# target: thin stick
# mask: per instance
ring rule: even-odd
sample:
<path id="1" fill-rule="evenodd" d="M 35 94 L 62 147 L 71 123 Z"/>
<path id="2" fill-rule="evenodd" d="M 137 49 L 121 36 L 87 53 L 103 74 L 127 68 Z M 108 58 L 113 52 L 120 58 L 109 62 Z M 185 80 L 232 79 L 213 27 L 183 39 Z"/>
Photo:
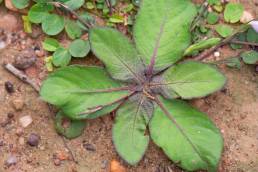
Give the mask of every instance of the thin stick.
<path id="1" fill-rule="evenodd" d="M 192 23 L 192 25 L 190 31 L 192 32 L 196 27 L 198 22 L 202 17 L 205 12 L 208 8 L 208 4 L 209 5 L 207 1 L 207 0 L 202 4 L 201 9 L 202 9 L 198 14 L 198 16 L 196 16 Z"/>
<path id="2" fill-rule="evenodd" d="M 39 86 L 35 81 L 31 79 L 21 71 L 15 67 L 11 64 L 7 63 L 9 64 L 4 65 L 4 68 L 14 75 L 15 76 L 24 82 L 30 85 L 31 86 L 38 92 L 40 91 L 40 87 Z"/>
<path id="3" fill-rule="evenodd" d="M 113 11 L 111 2 L 109 1 L 111 0 L 105 0 L 106 4 L 109 9 L 110 16 L 111 14 L 112 16 Z"/>
<path id="4" fill-rule="evenodd" d="M 258 47 L 258 43 L 247 42 L 241 41 L 232 40 L 231 43 L 243 45 L 255 46 Z"/>
<path id="5" fill-rule="evenodd" d="M 54 5 L 54 6 L 58 8 L 62 7 L 73 15 L 76 16 L 76 17 L 83 25 L 89 29 L 93 27 L 93 26 L 92 24 L 87 22 L 74 11 L 71 9 L 66 5 L 59 2 L 47 2 L 49 3 Z"/>

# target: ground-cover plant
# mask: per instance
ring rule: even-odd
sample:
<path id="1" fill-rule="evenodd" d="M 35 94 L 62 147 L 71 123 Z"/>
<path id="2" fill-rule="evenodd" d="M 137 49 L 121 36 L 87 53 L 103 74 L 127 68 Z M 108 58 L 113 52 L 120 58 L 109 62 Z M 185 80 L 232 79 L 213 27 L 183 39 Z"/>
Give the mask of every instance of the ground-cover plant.
<path id="1" fill-rule="evenodd" d="M 76 122 L 83 119 L 93 119 L 107 114 L 112 111 L 116 112 L 116 117 L 112 132 L 114 145 L 119 155 L 127 162 L 132 165 L 137 164 L 142 158 L 148 146 L 150 138 L 162 149 L 168 157 L 184 169 L 191 171 L 202 169 L 210 171 L 216 171 L 223 147 L 223 141 L 220 132 L 208 117 L 203 113 L 195 109 L 180 99 L 188 99 L 204 97 L 220 89 L 224 86 L 226 79 L 214 66 L 196 61 L 180 61 L 191 42 L 191 35 L 190 28 L 196 13 L 196 7 L 188 0 L 163 0 L 158 3 L 154 0 L 147 0 L 142 2 L 133 30 L 134 43 L 117 30 L 106 27 L 92 27 L 89 31 L 89 39 L 92 52 L 105 64 L 105 68 L 93 66 L 82 66 L 74 65 L 62 68 L 49 75 L 42 85 L 40 94 L 44 100 L 60 108 L 61 112 L 57 116 L 57 125 L 62 117 L 68 117 Z M 58 125 L 59 132 L 65 134 L 65 129 Z M 69 132 L 69 136 L 74 137 L 73 133 Z M 80 123 L 79 129 L 84 126 Z"/>

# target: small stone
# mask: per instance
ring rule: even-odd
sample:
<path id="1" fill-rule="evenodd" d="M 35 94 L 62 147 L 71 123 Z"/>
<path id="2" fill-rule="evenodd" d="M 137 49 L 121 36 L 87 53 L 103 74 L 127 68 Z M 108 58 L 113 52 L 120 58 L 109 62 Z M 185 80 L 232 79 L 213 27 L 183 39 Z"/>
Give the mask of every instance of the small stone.
<path id="1" fill-rule="evenodd" d="M 33 133 L 31 133 L 28 138 L 27 143 L 31 146 L 38 146 L 40 138 L 37 134 Z"/>
<path id="2" fill-rule="evenodd" d="M 32 122 L 33 121 L 31 116 L 29 115 L 25 116 L 24 116 L 19 119 L 19 122 L 23 128 L 25 128 L 29 126 Z"/>
<path id="3" fill-rule="evenodd" d="M 255 72 L 258 73 L 258 65 L 256 65 L 255 68 Z"/>
<path id="4" fill-rule="evenodd" d="M 23 129 L 22 128 L 18 128 L 16 131 L 16 135 L 20 137 L 23 133 Z"/>
<path id="5" fill-rule="evenodd" d="M 54 165 L 59 166 L 61 165 L 61 161 L 58 159 L 54 159 Z"/>
<path id="6" fill-rule="evenodd" d="M 7 116 L 10 120 L 11 119 L 14 117 L 14 114 L 12 113 L 8 113 Z"/>
<path id="7" fill-rule="evenodd" d="M 69 159 L 69 156 L 66 152 L 62 151 L 58 151 L 55 155 L 55 157 L 61 161 Z"/>
<path id="8" fill-rule="evenodd" d="M 240 20 L 241 23 L 247 23 L 253 20 L 254 19 L 253 15 L 249 12 L 248 11 L 244 11 L 242 16 Z"/>
<path id="9" fill-rule="evenodd" d="M 6 43 L 4 41 L 0 41 L 0 50 L 5 48 L 6 47 Z"/>
<path id="10" fill-rule="evenodd" d="M 0 140 L 0 146 L 4 146 L 4 141 L 2 140 Z"/>
<path id="11" fill-rule="evenodd" d="M 21 70 L 27 69 L 28 68 L 34 64 L 35 64 L 36 60 L 37 60 L 36 57 L 32 56 L 33 57 L 27 57 L 17 56 L 15 59 L 15 61 L 13 65 L 17 68 Z"/>
<path id="12" fill-rule="evenodd" d="M 214 51 L 214 56 L 216 57 L 220 57 L 220 52 L 216 51 L 215 53 Z"/>
<path id="13" fill-rule="evenodd" d="M 83 145 L 83 146 L 86 150 L 94 152 L 96 151 L 96 149 L 92 144 L 86 143 L 84 144 Z"/>
<path id="14" fill-rule="evenodd" d="M 7 167 L 8 166 L 9 167 L 16 164 L 17 163 L 17 159 L 16 156 L 12 155 L 10 155 L 7 159 L 5 163 Z"/>
<path id="15" fill-rule="evenodd" d="M 1 16 L 0 21 L 0 28 L 5 29 L 3 30 L 7 30 L 11 32 L 11 31 L 15 31 L 19 26 L 17 18 L 14 15 L 8 14 Z"/>
<path id="16" fill-rule="evenodd" d="M 15 110 L 19 111 L 23 109 L 24 105 L 24 103 L 23 99 L 19 98 L 16 99 L 12 101 L 13 106 L 15 109 Z"/>
<path id="17" fill-rule="evenodd" d="M 35 53 L 38 57 L 43 57 L 45 55 L 44 51 L 38 50 L 36 50 Z"/>
<path id="18" fill-rule="evenodd" d="M 5 84 L 5 89 L 8 93 L 12 94 L 10 93 L 14 93 L 15 89 L 14 91 L 14 86 L 13 85 L 10 81 L 6 81 Z"/>
<path id="19" fill-rule="evenodd" d="M 25 139 L 22 137 L 20 137 L 18 141 L 20 145 L 24 145 L 25 143 Z"/>
<path id="20" fill-rule="evenodd" d="M 124 168 L 118 161 L 114 160 L 112 160 L 110 164 L 110 172 L 126 172 L 125 166 Z"/>
<path id="21" fill-rule="evenodd" d="M 101 163 L 101 167 L 102 169 L 106 169 L 108 166 L 108 161 L 107 160 L 103 160 Z"/>
<path id="22" fill-rule="evenodd" d="M 19 10 L 16 8 L 15 7 L 13 4 L 11 0 L 5 0 L 5 7 L 10 10 L 13 11 L 17 12 Z"/>

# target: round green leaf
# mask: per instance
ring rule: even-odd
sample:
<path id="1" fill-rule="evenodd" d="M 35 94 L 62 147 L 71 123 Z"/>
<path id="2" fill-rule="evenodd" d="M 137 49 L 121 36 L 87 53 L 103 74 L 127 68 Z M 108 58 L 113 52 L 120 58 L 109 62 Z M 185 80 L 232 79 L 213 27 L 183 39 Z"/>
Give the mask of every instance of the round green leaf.
<path id="1" fill-rule="evenodd" d="M 226 6 L 224 13 L 225 22 L 226 21 L 231 23 L 235 23 L 239 21 L 243 14 L 244 10 L 244 8 L 242 4 L 238 3 L 228 3 Z"/>
<path id="2" fill-rule="evenodd" d="M 53 57 L 53 64 L 58 67 L 62 67 L 66 66 L 70 63 L 71 57 L 71 55 L 68 50 L 62 47 L 60 47 L 54 52 Z"/>
<path id="3" fill-rule="evenodd" d="M 65 30 L 67 34 L 69 37 L 69 38 L 74 39 L 79 38 L 81 36 L 82 32 L 80 26 L 78 25 L 79 24 L 71 20 L 66 20 Z"/>
<path id="4" fill-rule="evenodd" d="M 139 102 L 135 101 L 129 101 L 122 106 L 117 112 L 115 123 L 114 122 L 112 133 L 113 141 L 116 149 L 118 153 L 125 161 L 131 165 L 134 165 L 138 163 L 142 158 L 148 146 L 149 140 L 149 136 L 145 134 L 147 121 L 145 119 L 146 113 L 143 106 L 141 104 L 140 99 Z"/>
<path id="5" fill-rule="evenodd" d="M 58 112 L 56 116 L 55 117 L 55 126 L 57 133 L 61 134 L 62 135 L 69 139 L 72 139 L 80 136 L 82 133 L 86 125 L 86 123 L 85 121 L 69 120 L 69 125 L 68 127 L 64 127 L 63 125 L 63 121 L 66 120 L 68 120 L 64 115 L 62 112 Z"/>
<path id="6" fill-rule="evenodd" d="M 80 8 L 85 2 L 85 0 L 69 0 L 64 3 L 64 4 L 68 6 L 70 8 L 68 9 L 75 10 L 76 10 Z"/>
<path id="7" fill-rule="evenodd" d="M 53 10 L 55 8 L 51 5 L 47 4 L 38 3 L 34 5 L 30 8 L 30 9 L 28 13 L 29 20 L 33 23 L 41 23 L 48 13 L 48 12 Z"/>
<path id="8" fill-rule="evenodd" d="M 56 51 L 56 49 L 60 46 L 58 41 L 56 39 L 52 38 L 46 38 L 42 44 L 43 45 L 43 49 L 51 52 Z"/>
<path id="9" fill-rule="evenodd" d="M 230 26 L 226 25 L 217 25 L 216 28 L 216 32 L 221 36 L 225 38 L 232 35 L 234 30 Z"/>
<path id="10" fill-rule="evenodd" d="M 60 33 L 64 28 L 65 24 L 64 19 L 62 16 L 59 16 L 55 14 L 48 14 L 43 18 L 42 23 L 42 29 L 46 34 L 51 35 L 56 35 Z"/>
<path id="11" fill-rule="evenodd" d="M 207 17 L 207 20 L 208 24 L 212 24 L 212 25 L 217 23 L 219 19 L 219 15 L 215 12 L 210 12 Z"/>
<path id="12" fill-rule="evenodd" d="M 184 99 L 190 99 L 198 97 L 203 97 L 208 95 L 222 88 L 225 84 L 226 80 L 225 76 L 221 73 L 214 67 L 210 65 L 198 62 L 190 61 L 182 63 L 175 65 L 166 71 L 163 75 L 163 80 L 161 84 L 170 92 L 173 93 L 175 92 Z"/>
<path id="13" fill-rule="evenodd" d="M 252 28 L 249 28 L 247 32 L 247 41 L 250 42 L 254 43 L 258 43 L 258 35 L 256 31 Z"/>
<path id="14" fill-rule="evenodd" d="M 254 51 L 249 51 L 242 53 L 241 56 L 244 62 L 244 63 L 249 64 L 256 64 L 258 61 L 258 52 Z"/>
<path id="15" fill-rule="evenodd" d="M 26 8 L 29 4 L 30 0 L 12 0 L 12 4 L 18 9 L 22 9 Z"/>
<path id="16" fill-rule="evenodd" d="M 177 164 L 187 171 L 206 170 L 211 172 L 215 172 L 217 168 L 220 159 L 223 146 L 223 140 L 221 136 L 220 132 L 213 123 L 209 119 L 207 115 L 193 108 L 186 103 L 182 101 L 177 100 L 169 101 L 161 98 L 163 109 L 157 107 L 154 112 L 153 118 L 152 118 L 149 126 L 150 130 L 151 137 L 156 144 L 161 147 L 167 156 Z"/>
<path id="17" fill-rule="evenodd" d="M 74 119 L 85 119 L 89 117 L 94 118 L 99 116 L 104 115 L 114 110 L 120 103 L 109 106 L 111 103 L 128 95 L 128 91 L 124 90 L 112 92 L 102 92 L 98 90 L 102 90 L 122 87 L 123 85 L 111 79 L 110 78 L 108 73 L 106 73 L 104 69 L 99 67 L 88 67 L 76 66 L 72 66 L 61 68 L 50 75 L 44 82 L 41 88 L 40 94 L 43 99 L 44 100 L 60 108 L 64 113 L 67 117 Z M 99 107 L 105 107 L 100 110 Z"/>
<path id="18" fill-rule="evenodd" d="M 90 49 L 89 41 L 85 41 L 80 39 L 78 39 L 74 41 L 70 44 L 69 49 L 70 54 L 74 57 L 78 57 L 80 58 L 84 57 L 89 53 Z"/>

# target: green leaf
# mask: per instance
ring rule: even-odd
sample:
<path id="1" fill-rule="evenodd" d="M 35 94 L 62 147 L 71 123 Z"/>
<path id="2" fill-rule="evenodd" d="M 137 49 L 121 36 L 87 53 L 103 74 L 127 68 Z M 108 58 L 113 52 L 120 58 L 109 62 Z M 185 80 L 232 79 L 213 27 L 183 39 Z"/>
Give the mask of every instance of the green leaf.
<path id="1" fill-rule="evenodd" d="M 243 33 L 239 33 L 239 34 L 235 36 L 234 40 L 245 42 L 246 42 L 246 34 L 244 31 Z M 241 49 L 243 46 L 239 44 L 237 44 L 231 43 L 230 45 L 232 49 Z"/>
<path id="2" fill-rule="evenodd" d="M 218 13 L 214 12 L 210 12 L 207 17 L 207 21 L 209 25 L 210 24 L 213 25 L 217 23 L 219 19 L 219 17 Z"/>
<path id="3" fill-rule="evenodd" d="M 67 5 L 69 8 L 69 9 L 74 10 L 76 10 L 80 8 L 85 2 L 85 0 L 69 0 L 63 4 Z"/>
<path id="4" fill-rule="evenodd" d="M 132 80 L 141 80 L 139 74 L 143 72 L 143 66 L 139 57 L 136 50 L 131 42 L 123 34 L 116 30 L 109 28 L 95 28 L 90 30 L 89 37 L 90 42 L 93 53 L 102 61 L 103 61 L 108 71 L 114 79 L 125 81 Z"/>
<path id="5" fill-rule="evenodd" d="M 116 104 L 112 107 L 106 105 L 111 105 L 111 103 L 129 94 L 126 90 L 117 91 L 109 92 L 99 91 L 106 89 L 106 90 L 110 89 L 119 88 L 123 86 L 108 77 L 110 76 L 105 72 L 103 68 L 97 67 L 68 66 L 70 67 L 65 67 L 58 70 L 49 76 L 44 82 L 41 89 L 40 94 L 42 99 L 60 108 L 64 113 L 67 117 L 74 119 L 83 119 L 88 118 L 92 114 L 96 116 L 91 116 L 91 118 L 97 117 L 108 113 L 114 110 L 118 105 Z M 101 107 L 107 107 L 102 110 Z M 101 110 L 101 114 L 98 110 Z"/>
<path id="6" fill-rule="evenodd" d="M 155 60 L 154 70 L 159 71 L 171 65 L 181 59 L 186 48 L 190 45 L 191 41 L 191 37 L 190 28 L 192 21 L 196 14 L 196 9 L 194 5 L 188 0 L 160 0 L 157 4 L 157 0 L 146 0 L 141 3 L 141 7 L 139 12 L 136 18 L 136 22 L 134 26 L 134 37 L 137 49 L 140 53 L 146 65 L 150 65 L 151 59 Z"/>
<path id="7" fill-rule="evenodd" d="M 203 40 L 197 43 L 192 45 L 185 50 L 184 55 L 185 56 L 191 55 L 195 53 L 211 47 L 216 45 L 220 43 L 221 39 L 219 38 L 209 38 L 211 39 Z"/>
<path id="8" fill-rule="evenodd" d="M 225 38 L 232 35 L 233 33 L 233 28 L 231 28 L 231 27 L 227 25 L 224 25 L 220 24 L 222 25 L 217 25 L 216 28 L 216 32 L 221 36 Z"/>
<path id="9" fill-rule="evenodd" d="M 13 5 L 15 6 L 13 7 L 16 7 L 18 9 L 22 9 L 26 8 L 29 4 L 30 0 L 11 0 Z"/>
<path id="10" fill-rule="evenodd" d="M 235 23 L 239 21 L 243 14 L 244 10 L 244 8 L 242 4 L 238 3 L 228 3 L 226 6 L 224 13 L 224 17 L 225 21 L 232 23 Z"/>
<path id="11" fill-rule="evenodd" d="M 62 67 L 66 66 L 70 63 L 71 59 L 71 55 L 68 50 L 62 47 L 60 47 L 54 52 L 53 57 L 53 64 L 58 67 Z"/>
<path id="12" fill-rule="evenodd" d="M 256 64 L 258 61 L 258 52 L 254 51 L 248 51 L 246 52 L 245 52 L 240 55 L 242 58 L 244 62 L 244 63 L 249 64 Z"/>
<path id="13" fill-rule="evenodd" d="M 64 136 L 69 139 L 72 139 L 80 136 L 84 130 L 85 126 L 86 128 L 86 123 L 85 121 L 69 120 L 66 118 L 62 112 L 58 112 L 56 116 L 55 117 L 55 126 L 57 133 L 58 133 Z M 64 127 L 63 125 L 63 121 L 66 120 L 68 120 L 70 122 L 68 127 Z"/>
<path id="14" fill-rule="evenodd" d="M 57 47 L 58 49 L 60 45 L 59 44 L 58 40 L 57 40 L 53 38 L 47 38 L 43 41 L 45 42 L 42 42 L 43 49 L 47 51 L 53 52 L 57 50 Z"/>
<path id="15" fill-rule="evenodd" d="M 219 5 L 221 3 L 220 0 L 208 0 L 207 3 L 208 1 L 209 5 Z"/>
<path id="16" fill-rule="evenodd" d="M 81 58 L 87 56 L 88 52 L 89 54 L 90 48 L 89 41 L 85 41 L 80 39 L 78 39 L 74 41 L 70 44 L 69 49 L 70 54 L 74 57 L 78 57 Z"/>
<path id="17" fill-rule="evenodd" d="M 208 116 L 203 113 L 198 111 L 182 101 L 177 100 L 169 101 L 162 98 L 161 102 L 164 109 L 159 108 L 155 108 L 154 115 L 149 125 L 151 137 L 156 144 L 163 149 L 163 150 L 168 157 L 184 169 L 188 171 L 203 170 L 207 170 L 211 172 L 215 172 L 220 158 L 223 147 L 223 140 L 219 131 L 213 123 L 209 120 Z"/>
<path id="18" fill-rule="evenodd" d="M 43 18 L 42 23 L 42 28 L 43 32 L 49 35 L 56 35 L 60 33 L 64 28 L 65 24 L 64 19 L 62 16 L 59 16 L 55 14 L 48 14 Z"/>
<path id="19" fill-rule="evenodd" d="M 174 66 L 167 70 L 163 75 L 163 81 L 161 84 L 165 86 L 171 93 L 175 92 L 180 96 L 185 99 L 190 99 L 198 97 L 203 97 L 220 89 L 225 85 L 226 79 L 224 75 L 219 72 L 216 68 L 207 64 L 201 63 L 199 62 L 189 61 L 187 62 L 181 63 Z"/>
<path id="20" fill-rule="evenodd" d="M 249 28 L 247 32 L 247 41 L 253 43 L 258 43 L 258 34 L 253 28 Z"/>
<path id="21" fill-rule="evenodd" d="M 136 100 L 129 101 L 122 106 L 117 112 L 115 123 L 114 123 L 112 132 L 114 145 L 119 155 L 129 164 L 134 165 L 138 163 L 142 158 L 148 146 L 149 140 L 149 136 L 145 134 L 147 121 L 145 116 L 148 116 L 143 106 L 143 99 L 139 99 L 141 100 L 135 101 Z"/>
<path id="22" fill-rule="evenodd" d="M 235 57 L 227 59 L 226 58 L 225 62 L 228 67 L 240 69 L 241 67 L 241 63 L 238 57 Z"/>
<path id="23" fill-rule="evenodd" d="M 65 30 L 70 39 L 72 39 L 81 38 L 79 37 L 83 34 L 82 33 L 80 26 L 74 21 L 70 20 L 66 20 Z"/>
<path id="24" fill-rule="evenodd" d="M 38 4 L 33 5 L 30 9 L 28 13 L 29 20 L 33 23 L 37 23 L 35 24 L 41 23 L 46 16 L 47 16 L 48 12 L 53 10 L 55 8 L 51 5 L 47 4 L 36 3 Z"/>

